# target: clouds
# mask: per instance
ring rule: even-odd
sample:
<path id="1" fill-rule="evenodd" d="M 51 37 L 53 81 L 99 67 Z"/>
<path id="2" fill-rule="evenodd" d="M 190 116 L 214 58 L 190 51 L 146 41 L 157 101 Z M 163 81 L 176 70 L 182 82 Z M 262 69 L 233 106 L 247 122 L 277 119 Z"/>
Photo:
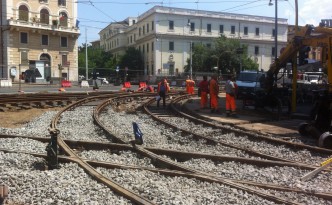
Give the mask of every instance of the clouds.
<path id="1" fill-rule="evenodd" d="M 299 23 L 300 25 L 311 24 L 315 26 L 318 26 L 321 19 L 332 19 L 332 7 L 331 0 L 298 0 L 299 2 Z"/>

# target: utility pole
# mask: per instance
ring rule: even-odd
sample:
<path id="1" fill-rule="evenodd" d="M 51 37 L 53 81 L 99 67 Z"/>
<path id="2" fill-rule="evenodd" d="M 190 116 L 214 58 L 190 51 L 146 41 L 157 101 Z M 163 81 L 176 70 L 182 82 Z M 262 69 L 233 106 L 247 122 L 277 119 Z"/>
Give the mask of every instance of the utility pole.
<path id="1" fill-rule="evenodd" d="M 192 40 L 190 43 L 190 79 L 192 79 Z"/>
<path id="2" fill-rule="evenodd" d="M 86 57 L 85 55 L 86 59 L 86 79 L 84 80 L 88 80 L 88 54 L 87 49 L 88 51 L 87 38 L 87 26 L 85 29 L 85 47 L 86 45 L 85 51 Z"/>

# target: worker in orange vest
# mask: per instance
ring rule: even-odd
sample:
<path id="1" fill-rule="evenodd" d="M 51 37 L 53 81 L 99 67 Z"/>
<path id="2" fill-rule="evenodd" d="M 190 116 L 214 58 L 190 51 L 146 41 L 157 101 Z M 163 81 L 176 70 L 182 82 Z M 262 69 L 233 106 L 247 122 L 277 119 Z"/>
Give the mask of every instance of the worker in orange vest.
<path id="1" fill-rule="evenodd" d="M 207 80 L 207 76 L 203 76 L 203 80 L 199 83 L 200 97 L 201 98 L 200 103 L 200 108 L 203 109 L 207 108 L 208 99 L 209 87 L 209 82 Z"/>
<path id="2" fill-rule="evenodd" d="M 236 104 L 235 100 L 236 94 L 236 88 L 237 86 L 235 82 L 234 82 L 235 80 L 233 76 L 228 76 L 228 80 L 227 80 L 225 85 L 226 97 L 226 115 L 228 116 L 237 117 L 236 112 Z"/>
<path id="3" fill-rule="evenodd" d="M 186 90 L 188 94 L 194 94 L 194 92 L 195 80 L 194 82 L 190 76 L 188 76 L 186 82 Z"/>
<path id="4" fill-rule="evenodd" d="M 157 91 L 159 95 L 159 98 L 157 100 L 157 107 L 159 107 L 159 103 L 162 98 L 163 100 L 163 105 L 164 109 L 166 106 L 166 102 L 165 97 L 166 99 L 166 95 L 170 90 L 170 88 L 168 84 L 166 79 L 163 79 L 162 81 L 158 83 L 158 87 Z"/>
<path id="5" fill-rule="evenodd" d="M 211 113 L 218 112 L 219 112 L 218 107 L 218 101 L 219 87 L 216 74 L 215 76 L 214 74 L 211 78 L 209 85 L 210 102 L 211 103 L 210 108 L 211 106 Z"/>

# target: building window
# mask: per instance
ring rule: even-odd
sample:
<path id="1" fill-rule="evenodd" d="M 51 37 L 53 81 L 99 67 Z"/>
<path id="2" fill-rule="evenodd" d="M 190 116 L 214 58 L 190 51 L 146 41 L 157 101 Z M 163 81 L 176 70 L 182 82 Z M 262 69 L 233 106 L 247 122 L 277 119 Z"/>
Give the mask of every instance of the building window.
<path id="1" fill-rule="evenodd" d="M 68 64 L 67 55 L 62 55 L 62 65 L 64 66 L 68 66 Z"/>
<path id="2" fill-rule="evenodd" d="M 169 21 L 169 30 L 174 30 L 174 21 Z"/>
<path id="3" fill-rule="evenodd" d="M 47 9 L 42 9 L 40 12 L 40 23 L 49 24 L 49 13 Z"/>
<path id="4" fill-rule="evenodd" d="M 48 45 L 49 44 L 48 39 L 48 35 L 43 35 L 41 36 L 42 38 L 41 37 L 42 45 Z"/>
<path id="5" fill-rule="evenodd" d="M 256 28 L 255 31 L 255 35 L 257 36 L 261 35 L 259 33 L 259 28 Z"/>
<path id="6" fill-rule="evenodd" d="M 195 23 L 191 22 L 190 25 L 190 31 L 194 32 L 195 30 Z"/>
<path id="7" fill-rule="evenodd" d="M 48 3 L 48 0 L 39 0 L 40 3 Z"/>
<path id="8" fill-rule="evenodd" d="M 272 47 L 271 51 L 271 55 L 274 56 L 275 54 L 275 47 Z"/>
<path id="9" fill-rule="evenodd" d="M 142 52 L 144 55 L 145 51 L 145 45 L 143 43 L 142 48 Z"/>
<path id="10" fill-rule="evenodd" d="M 146 25 L 147 29 L 147 33 L 149 33 L 149 24 Z"/>
<path id="11" fill-rule="evenodd" d="M 235 26 L 231 26 L 231 34 L 235 34 Z"/>
<path id="12" fill-rule="evenodd" d="M 151 28 L 151 30 L 154 30 L 154 21 L 152 21 Z"/>
<path id="13" fill-rule="evenodd" d="M 169 42 L 169 49 L 170 51 L 174 51 L 174 42 Z"/>
<path id="14" fill-rule="evenodd" d="M 67 37 L 61 37 L 61 47 L 68 47 L 68 41 Z"/>
<path id="15" fill-rule="evenodd" d="M 132 39 L 133 40 L 131 35 L 130 38 L 130 43 L 132 43 Z"/>
<path id="16" fill-rule="evenodd" d="M 207 24 L 207 32 L 211 33 L 211 24 Z"/>
<path id="17" fill-rule="evenodd" d="M 145 26 L 143 26 L 143 35 L 145 35 Z"/>
<path id="18" fill-rule="evenodd" d="M 28 21 L 29 17 L 29 12 L 28 8 L 24 5 L 21 5 L 19 8 L 19 20 Z"/>
<path id="19" fill-rule="evenodd" d="M 29 64 L 28 56 L 28 52 L 26 51 L 22 51 L 20 52 L 21 54 L 21 64 L 25 65 Z"/>
<path id="20" fill-rule="evenodd" d="M 224 33 L 224 25 L 220 25 L 219 28 L 219 33 Z"/>
<path id="21" fill-rule="evenodd" d="M 149 52 L 149 44 L 147 42 L 146 48 L 148 54 Z"/>
<path id="22" fill-rule="evenodd" d="M 211 48 L 211 44 L 209 43 L 207 44 L 206 45 L 207 48 Z"/>
<path id="23" fill-rule="evenodd" d="M 20 35 L 20 43 L 23 44 L 27 44 L 28 42 L 28 33 L 24 32 L 21 32 Z"/>
<path id="24" fill-rule="evenodd" d="M 59 20 L 60 22 L 60 26 L 67 27 L 68 27 L 68 17 L 66 13 L 65 12 L 61 12 L 59 16 L 60 16 Z"/>
<path id="25" fill-rule="evenodd" d="M 259 47 L 257 46 L 255 46 L 255 55 L 259 55 Z"/>
<path id="26" fill-rule="evenodd" d="M 272 29 L 272 37 L 273 37 L 277 36 L 275 34 L 275 29 Z"/>
<path id="27" fill-rule="evenodd" d="M 139 28 L 139 36 L 141 36 L 141 28 Z"/>
<path id="28" fill-rule="evenodd" d="M 244 35 L 248 35 L 248 27 L 244 27 Z"/>
<path id="29" fill-rule="evenodd" d="M 58 0 L 58 6 L 66 6 L 66 0 Z"/>

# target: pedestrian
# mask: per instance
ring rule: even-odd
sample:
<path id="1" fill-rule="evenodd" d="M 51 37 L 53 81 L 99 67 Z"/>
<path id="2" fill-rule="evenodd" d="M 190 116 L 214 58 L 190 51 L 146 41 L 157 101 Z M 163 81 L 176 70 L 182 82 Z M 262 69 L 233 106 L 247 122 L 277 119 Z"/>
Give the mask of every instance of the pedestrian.
<path id="1" fill-rule="evenodd" d="M 219 86 L 217 80 L 217 75 L 213 75 L 211 78 L 209 85 L 210 102 L 211 112 L 212 113 L 219 112 L 218 107 L 218 102 Z"/>
<path id="2" fill-rule="evenodd" d="M 199 83 L 200 97 L 201 98 L 200 101 L 200 107 L 201 109 L 205 109 L 207 108 L 208 100 L 209 86 L 209 82 L 207 80 L 207 76 L 203 76 L 203 80 Z"/>
<path id="3" fill-rule="evenodd" d="M 194 92 L 195 80 L 194 82 L 190 76 L 187 76 L 187 80 L 185 82 L 186 86 L 186 90 L 188 94 L 194 94 Z"/>
<path id="4" fill-rule="evenodd" d="M 235 99 L 236 93 L 236 86 L 234 82 L 234 80 L 235 80 L 233 76 L 229 75 L 225 85 L 226 97 L 226 116 L 231 117 L 229 116 L 236 117 L 237 117 L 236 110 L 236 103 Z"/>
<path id="5" fill-rule="evenodd" d="M 158 87 L 157 91 L 159 95 L 159 98 L 157 100 L 157 107 L 159 107 L 160 100 L 162 99 L 163 101 L 163 106 L 165 109 L 166 105 L 166 95 L 169 91 L 170 89 L 166 79 L 163 79 L 162 81 L 158 83 Z"/>

